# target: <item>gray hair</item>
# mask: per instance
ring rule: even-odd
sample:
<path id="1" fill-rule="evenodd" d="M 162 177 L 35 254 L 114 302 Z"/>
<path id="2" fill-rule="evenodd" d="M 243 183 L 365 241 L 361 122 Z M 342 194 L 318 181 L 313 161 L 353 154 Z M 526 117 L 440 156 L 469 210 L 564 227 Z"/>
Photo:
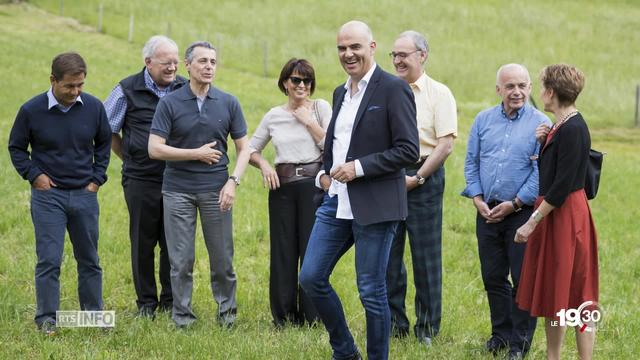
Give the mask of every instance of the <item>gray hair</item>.
<path id="1" fill-rule="evenodd" d="M 420 33 L 416 31 L 412 30 L 407 30 L 409 31 L 405 31 L 398 36 L 398 38 L 402 38 L 405 37 L 410 38 L 413 42 L 417 50 L 427 53 L 429 52 L 429 45 L 425 37 Z"/>
<path id="2" fill-rule="evenodd" d="M 155 35 L 150 38 L 145 44 L 142 50 L 143 61 L 154 56 L 158 48 L 162 45 L 168 45 L 174 48 L 178 52 L 178 47 L 176 43 L 171 39 L 163 35 Z"/>
<path id="3" fill-rule="evenodd" d="M 206 41 L 198 41 L 191 43 L 187 48 L 185 52 L 185 61 L 190 64 L 193 59 L 193 55 L 194 49 L 198 47 L 202 47 L 207 49 L 211 49 L 217 52 L 216 48 L 210 43 Z"/>
<path id="4" fill-rule="evenodd" d="M 503 65 L 498 69 L 498 70 L 496 74 L 496 85 L 500 85 L 500 75 L 504 72 L 508 70 L 518 69 L 526 73 L 528 82 L 531 83 L 530 75 L 529 74 L 528 70 L 524 65 L 515 63 L 511 63 Z"/>

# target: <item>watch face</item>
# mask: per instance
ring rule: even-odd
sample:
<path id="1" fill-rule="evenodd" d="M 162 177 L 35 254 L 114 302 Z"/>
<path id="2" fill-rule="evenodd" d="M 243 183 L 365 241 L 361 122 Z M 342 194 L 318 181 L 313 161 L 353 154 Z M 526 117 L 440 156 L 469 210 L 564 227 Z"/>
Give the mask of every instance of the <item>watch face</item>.
<path id="1" fill-rule="evenodd" d="M 426 179 L 423 177 L 417 177 L 418 179 L 418 184 L 422 185 L 424 184 Z"/>

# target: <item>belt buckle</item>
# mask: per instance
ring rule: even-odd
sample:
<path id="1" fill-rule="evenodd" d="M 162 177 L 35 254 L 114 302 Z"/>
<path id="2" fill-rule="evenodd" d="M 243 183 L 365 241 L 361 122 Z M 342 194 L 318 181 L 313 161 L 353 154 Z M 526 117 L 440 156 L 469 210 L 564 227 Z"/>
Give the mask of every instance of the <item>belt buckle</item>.
<path id="1" fill-rule="evenodd" d="M 299 177 L 303 176 L 302 171 L 304 171 L 304 168 L 303 167 L 299 167 L 295 169 L 295 176 L 297 177 Z"/>

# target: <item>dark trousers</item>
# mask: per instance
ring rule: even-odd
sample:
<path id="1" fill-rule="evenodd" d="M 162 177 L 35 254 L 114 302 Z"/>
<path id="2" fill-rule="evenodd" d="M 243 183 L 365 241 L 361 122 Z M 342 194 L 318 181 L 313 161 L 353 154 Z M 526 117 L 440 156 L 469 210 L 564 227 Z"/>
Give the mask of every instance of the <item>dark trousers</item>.
<path id="1" fill-rule="evenodd" d="M 287 322 L 302 324 L 306 321 L 311 324 L 319 319 L 317 312 L 311 301 L 304 293 L 298 282 L 298 272 L 303 263 L 309 237 L 315 221 L 315 213 L 316 207 L 313 201 L 313 197 L 318 191 L 314 183 L 314 179 L 307 179 L 282 185 L 280 188 L 269 192 L 270 254 L 270 283 L 269 290 L 271 311 L 275 325 L 280 326 Z"/>
<path id="2" fill-rule="evenodd" d="M 528 220 L 532 213 L 532 207 L 526 206 L 519 212 L 510 214 L 503 221 L 493 224 L 487 224 L 485 219 L 478 214 L 476 231 L 478 240 L 478 248 L 483 282 L 487 293 L 490 310 L 492 327 L 492 336 L 497 336 L 510 346 L 511 350 L 525 352 L 529 350 L 536 326 L 536 318 L 529 316 L 528 312 L 520 310 L 516 305 L 515 300 L 526 244 L 514 243 L 515 231 Z M 511 273 L 511 282 L 508 280 Z"/>
<path id="3" fill-rule="evenodd" d="M 391 317 L 393 331 L 402 334 L 408 333 L 409 321 L 406 314 L 405 303 L 407 287 L 407 273 L 403 259 L 405 244 L 405 237 L 408 232 L 414 275 L 414 283 L 416 290 L 415 302 L 416 324 L 414 328 L 415 335 L 420 338 L 425 336 L 432 337 L 437 335 L 440 328 L 442 296 L 442 202 L 445 183 L 445 172 L 443 166 L 425 180 L 424 184 L 408 192 L 408 208 L 409 212 L 406 221 L 400 222 L 391 250 L 387 273 L 387 287 Z M 416 173 L 417 169 L 407 169 L 407 175 L 413 177 Z"/>
<path id="4" fill-rule="evenodd" d="M 131 246 L 131 259 L 133 280 L 137 297 L 136 301 L 138 308 L 148 307 L 154 310 L 159 306 L 164 309 L 171 309 L 172 303 L 172 298 L 170 278 L 170 267 L 163 225 L 163 201 L 161 189 L 162 183 L 146 181 L 123 177 L 123 190 L 129 213 L 129 231 Z M 159 272 L 159 277 L 162 288 L 158 300 L 155 272 L 155 249 L 158 244 L 160 249 Z"/>
<path id="5" fill-rule="evenodd" d="M 98 249 L 98 229 L 99 207 L 96 194 L 85 189 L 65 190 L 53 188 L 45 191 L 31 189 L 31 214 L 35 232 L 37 263 L 35 270 L 35 282 L 37 306 L 35 318 L 36 324 L 41 325 L 45 322 L 55 322 L 56 312 L 59 308 L 60 298 L 60 284 L 59 279 L 64 247 L 65 231 L 68 231 L 73 248 L 74 257 L 77 261 L 78 283 L 78 291 L 80 310 L 101 310 L 103 305 L 102 296 L 102 271 L 99 264 Z"/>

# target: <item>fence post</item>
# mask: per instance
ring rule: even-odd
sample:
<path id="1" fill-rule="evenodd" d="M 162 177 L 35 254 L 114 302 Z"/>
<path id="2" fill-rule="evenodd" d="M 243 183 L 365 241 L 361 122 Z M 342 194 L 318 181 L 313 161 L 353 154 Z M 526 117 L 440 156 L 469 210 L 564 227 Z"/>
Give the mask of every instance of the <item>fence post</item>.
<path id="1" fill-rule="evenodd" d="M 130 44 L 133 40 L 134 24 L 134 17 L 133 13 L 131 13 L 130 17 L 129 28 L 128 41 Z"/>
<path id="2" fill-rule="evenodd" d="M 267 78 L 268 76 L 268 44 L 265 40 L 263 43 L 263 65 L 264 77 Z"/>
<path id="3" fill-rule="evenodd" d="M 636 97 L 635 116 L 635 125 L 636 127 L 640 127 L 640 85 L 637 85 L 636 88 Z"/>
<path id="4" fill-rule="evenodd" d="M 100 33 L 102 33 L 103 27 L 102 29 L 103 21 L 103 3 L 101 3 L 99 4 L 98 15 L 98 20 L 97 31 Z"/>
<path id="5" fill-rule="evenodd" d="M 64 0 L 60 0 L 60 16 L 64 16 Z"/>

